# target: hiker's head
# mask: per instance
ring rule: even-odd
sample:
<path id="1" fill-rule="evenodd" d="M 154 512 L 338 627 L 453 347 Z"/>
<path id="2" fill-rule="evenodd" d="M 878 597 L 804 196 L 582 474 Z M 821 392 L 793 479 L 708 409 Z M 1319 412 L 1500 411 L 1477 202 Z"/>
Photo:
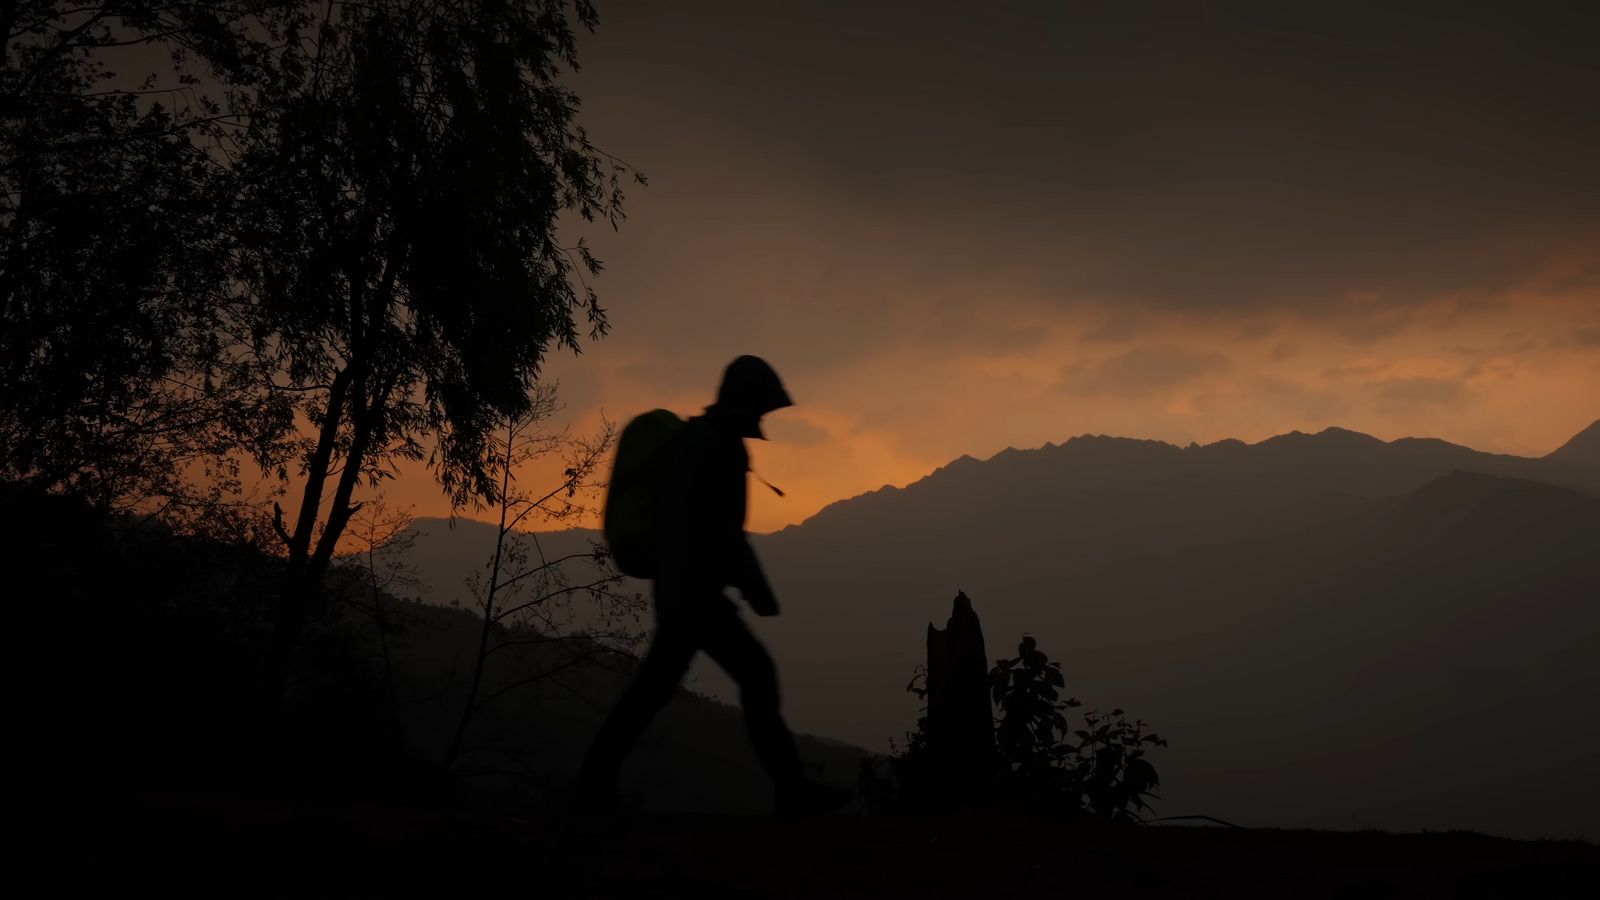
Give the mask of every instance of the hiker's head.
<path id="1" fill-rule="evenodd" d="M 773 368 L 761 358 L 745 355 L 735 359 L 725 371 L 714 408 L 720 414 L 735 419 L 744 437 L 765 439 L 759 427 L 761 417 L 774 410 L 794 405 Z"/>

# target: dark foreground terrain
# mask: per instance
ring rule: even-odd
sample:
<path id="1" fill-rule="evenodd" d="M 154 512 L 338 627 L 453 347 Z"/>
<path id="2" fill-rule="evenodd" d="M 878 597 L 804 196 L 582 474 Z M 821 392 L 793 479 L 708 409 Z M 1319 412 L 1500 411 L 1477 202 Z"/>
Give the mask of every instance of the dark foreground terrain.
<path id="1" fill-rule="evenodd" d="M 849 816 L 795 820 L 739 816 L 569 816 L 522 819 L 457 812 L 376 806 L 298 806 L 240 802 L 234 798 L 145 798 L 99 815 L 74 819 L 53 815 L 51 827 L 33 831 L 39 849 L 23 858 L 44 867 L 56 883 L 115 882 L 123 887 L 196 885 L 231 891 L 282 880 L 307 887 L 417 885 L 414 879 L 444 876 L 467 895 L 502 884 L 528 896 L 711 897 L 1004 897 L 1089 896 L 1092 891 L 1115 897 L 1590 896 L 1600 881 L 1600 845 L 1559 841 L 1515 841 L 1468 833 L 1322 832 L 1167 826 L 1121 827 L 1019 817 L 914 818 Z"/>

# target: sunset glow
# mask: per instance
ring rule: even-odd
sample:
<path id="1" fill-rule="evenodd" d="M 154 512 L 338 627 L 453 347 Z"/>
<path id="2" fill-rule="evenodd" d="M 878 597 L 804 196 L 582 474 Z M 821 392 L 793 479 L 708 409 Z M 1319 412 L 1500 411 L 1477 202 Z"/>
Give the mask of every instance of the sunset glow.
<path id="1" fill-rule="evenodd" d="M 789 496 L 752 490 L 751 529 L 770 532 L 868 489 L 911 482 L 951 460 L 1101 433 L 1186 444 L 1340 426 L 1384 437 L 1431 436 L 1494 452 L 1542 456 L 1600 416 L 1600 175 L 1591 152 L 1597 124 L 1574 55 L 1551 52 L 1536 59 L 1485 57 L 1471 48 L 1500 25 L 1479 16 L 1438 23 L 1397 12 L 1388 43 L 1351 21 L 1237 20 L 1204 12 L 1159 17 L 1077 6 L 994 12 L 994 41 L 972 45 L 966 16 L 861 11 L 827 2 L 758 15 L 730 2 L 675 9 L 625 2 L 608 6 L 577 83 L 594 140 L 650 174 L 650 186 L 633 192 L 622 230 L 578 228 L 608 265 L 596 284 L 614 324 L 610 336 L 548 363 L 578 430 L 661 406 L 692 415 L 710 402 L 723 364 L 742 352 L 770 358 L 799 404 L 770 418 L 771 443 L 751 446 L 755 467 Z M 390 488 L 390 499 L 432 515 L 446 508 L 421 473 Z"/>

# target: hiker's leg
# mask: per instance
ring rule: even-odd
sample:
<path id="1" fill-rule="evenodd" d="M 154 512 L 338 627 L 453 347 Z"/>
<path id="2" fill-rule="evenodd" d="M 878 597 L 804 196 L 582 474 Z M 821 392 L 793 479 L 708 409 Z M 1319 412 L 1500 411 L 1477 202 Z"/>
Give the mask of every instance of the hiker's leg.
<path id="1" fill-rule="evenodd" d="M 802 772 L 793 737 L 780 712 L 780 693 L 774 664 L 769 654 L 726 599 L 719 598 L 724 606 L 704 619 L 699 644 L 740 687 L 741 704 L 749 738 L 762 765 L 773 782 L 781 791 L 800 781 Z"/>
<path id="2" fill-rule="evenodd" d="M 697 649 L 686 629 L 658 621 L 658 626 L 650 648 L 634 679 L 620 697 L 599 731 L 584 759 L 580 779 L 586 791 L 602 794 L 614 791 L 622 763 L 661 708 L 672 698 L 688 668 Z"/>

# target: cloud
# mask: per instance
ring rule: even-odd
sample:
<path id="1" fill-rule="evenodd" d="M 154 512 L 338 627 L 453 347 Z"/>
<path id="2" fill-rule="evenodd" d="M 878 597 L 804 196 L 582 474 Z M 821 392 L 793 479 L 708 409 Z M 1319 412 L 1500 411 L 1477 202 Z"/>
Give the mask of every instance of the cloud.
<path id="1" fill-rule="evenodd" d="M 586 66 L 578 84 L 595 139 L 657 176 L 649 190 L 634 192 L 636 220 L 686 259 L 767 247 L 819 272 L 856 278 L 892 269 L 938 282 L 979 273 L 1061 302 L 1200 311 L 1288 308 L 1333 315 L 1349 291 L 1375 291 L 1389 307 L 1510 285 L 1540 262 L 1551 238 L 1600 226 L 1600 169 L 1592 165 L 1600 129 L 1590 105 L 1600 90 L 1583 4 L 1514 17 L 1492 4 L 1460 4 L 1443 17 L 1429 5 L 1355 3 L 1332 18 L 1314 7 L 1261 1 L 1226 15 L 1196 4 L 1067 4 L 1046 0 L 983 7 L 958 0 L 926 0 L 908 17 L 893 4 L 822 2 L 792 8 L 727 0 L 688 0 L 676 4 L 616 3 L 581 50 Z M 727 216 L 710 209 L 646 222 L 649 208 L 676 185 L 715 197 Z M 802 199 L 773 208 L 763 201 L 792 191 Z M 837 201 L 844 214 L 816 215 Z"/>
<path id="2" fill-rule="evenodd" d="M 1083 334 L 1082 339 L 1089 342 L 1126 342 L 1138 336 L 1144 328 L 1145 323 L 1141 317 L 1122 310 L 1116 310 L 1105 316 Z"/>
<path id="3" fill-rule="evenodd" d="M 824 443 L 830 438 L 830 433 L 824 428 L 798 417 L 786 414 L 781 411 L 766 418 L 763 422 L 763 430 L 770 440 L 777 441 L 796 446 L 813 446 Z"/>
<path id="4" fill-rule="evenodd" d="M 1311 386 L 1288 379 L 1270 376 L 1258 376 L 1248 380 L 1253 402 L 1273 404 L 1287 414 L 1296 419 L 1327 423 L 1331 423 L 1349 410 L 1349 404 L 1336 392 Z"/>
<path id="5" fill-rule="evenodd" d="M 1433 377 L 1405 377 L 1383 379 L 1370 384 L 1369 388 L 1386 406 L 1402 408 L 1441 405 L 1457 405 L 1467 396 L 1467 385 L 1461 379 Z"/>
<path id="6" fill-rule="evenodd" d="M 811 383 L 886 354 L 932 358 L 1048 352 L 1050 329 L 1068 329 L 1102 353 L 1186 339 L 1184 325 L 1228 331 L 1244 344 L 1272 335 L 1307 356 L 1328 331 L 1368 350 L 1431 327 L 1416 312 L 1443 297 L 1495 298 L 1542 268 L 1553 247 L 1600 233 L 1600 120 L 1590 111 L 1600 80 L 1568 11 L 1518 17 L 1471 4 L 1444 17 L 1393 4 L 1358 3 L 1334 18 L 1300 5 L 1247 1 L 1248 14 L 1225 14 L 1177 1 L 1155 13 L 1139 4 L 919 2 L 916 17 L 885 3 L 750 4 L 741 0 L 607 3 L 598 32 L 580 39 L 582 116 L 594 141 L 650 173 L 650 187 L 630 191 L 626 224 L 588 234 L 608 269 L 595 285 L 612 315 L 613 333 L 585 358 L 626 357 L 637 380 L 657 391 L 703 397 L 728 359 L 747 351 L 773 359 L 786 378 Z M 1110 370 L 1086 390 L 1147 392 L 1171 374 L 1157 364 L 1149 377 Z M 1573 249 L 1542 283 L 1567 291 L 1600 268 Z M 1462 317 L 1497 315 L 1485 299 L 1456 302 Z M 1518 65 L 1484 67 L 1483 59 L 1519 59 Z"/>
<path id="7" fill-rule="evenodd" d="M 1388 370 L 1393 367 L 1391 362 L 1369 361 L 1363 361 L 1329 368 L 1322 371 L 1323 377 L 1330 379 L 1365 378 Z"/>
<path id="8" fill-rule="evenodd" d="M 1357 345 L 1369 344 L 1396 335 L 1414 324 L 1417 317 L 1412 310 L 1403 308 L 1385 308 L 1375 304 L 1367 309 L 1347 309 L 1332 322 L 1334 332 Z"/>
<path id="9" fill-rule="evenodd" d="M 1131 397 L 1169 389 L 1207 375 L 1229 371 L 1229 360 L 1219 352 L 1196 352 L 1172 345 L 1157 345 L 1148 347 L 1139 347 L 1097 363 L 1086 365 L 1076 364 L 1068 366 L 1062 373 L 1061 387 L 1070 393 L 1085 395 L 1111 394 Z"/>
<path id="10" fill-rule="evenodd" d="M 1575 344 L 1586 347 L 1600 347 L 1600 324 L 1575 327 L 1572 332 L 1572 339 Z"/>

